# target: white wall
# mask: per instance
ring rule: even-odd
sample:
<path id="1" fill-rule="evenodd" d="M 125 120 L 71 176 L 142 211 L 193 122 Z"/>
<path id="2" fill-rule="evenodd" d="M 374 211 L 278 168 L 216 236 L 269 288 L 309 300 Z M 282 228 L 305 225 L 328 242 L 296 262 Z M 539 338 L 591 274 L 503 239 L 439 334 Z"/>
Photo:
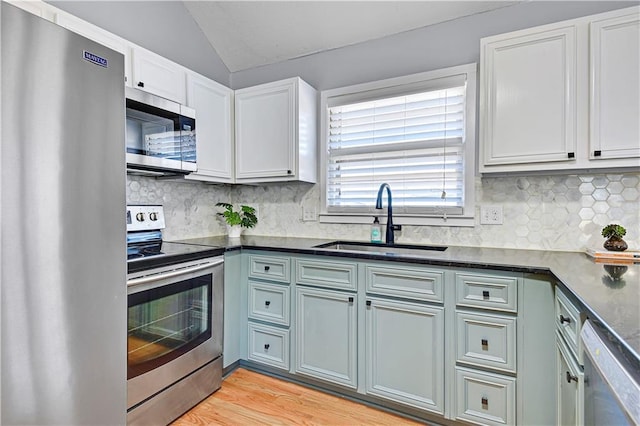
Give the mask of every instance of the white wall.
<path id="1" fill-rule="evenodd" d="M 410 31 L 403 33 L 270 65 L 233 73 L 231 77 L 232 88 L 236 89 L 295 76 L 300 76 L 318 90 L 322 90 L 464 64 L 479 61 L 479 38 L 497 34 L 635 5 L 640 2 L 588 1 L 530 1 L 519 4 Z"/>

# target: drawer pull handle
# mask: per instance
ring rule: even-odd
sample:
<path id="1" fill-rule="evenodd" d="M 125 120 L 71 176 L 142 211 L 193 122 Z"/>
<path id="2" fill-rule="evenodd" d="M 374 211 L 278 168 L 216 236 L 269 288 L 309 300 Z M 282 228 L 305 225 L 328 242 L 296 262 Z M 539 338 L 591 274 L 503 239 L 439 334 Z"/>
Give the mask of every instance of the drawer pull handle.
<path id="1" fill-rule="evenodd" d="M 266 302 L 265 300 L 265 306 L 268 306 L 266 307 L 270 306 L 270 304 L 271 302 L 267 300 Z"/>
<path id="2" fill-rule="evenodd" d="M 490 294 L 489 291 L 485 290 L 482 293 L 483 299 L 488 299 L 490 298 Z"/>
<path id="3" fill-rule="evenodd" d="M 482 349 L 484 350 L 488 350 L 488 339 L 482 339 L 481 341 Z"/>
<path id="4" fill-rule="evenodd" d="M 481 400 L 482 408 L 484 409 L 488 409 L 488 398 L 486 397 L 482 397 Z"/>
<path id="5" fill-rule="evenodd" d="M 264 266 L 264 271 L 267 272 L 270 270 L 270 266 Z"/>
<path id="6" fill-rule="evenodd" d="M 349 297 L 348 300 L 349 303 L 353 303 L 354 301 L 354 297 Z"/>
<path id="7" fill-rule="evenodd" d="M 578 380 L 578 377 L 573 375 L 568 371 L 566 373 L 566 377 L 567 383 L 571 383 L 571 381 L 575 381 L 577 384 Z"/>
<path id="8" fill-rule="evenodd" d="M 562 315 L 561 314 L 559 318 L 560 320 L 560 324 L 567 323 L 571 323 L 571 319 L 569 317 L 565 317 Z"/>
<path id="9" fill-rule="evenodd" d="M 264 347 L 265 350 L 268 350 L 270 346 L 270 344 L 265 344 Z"/>

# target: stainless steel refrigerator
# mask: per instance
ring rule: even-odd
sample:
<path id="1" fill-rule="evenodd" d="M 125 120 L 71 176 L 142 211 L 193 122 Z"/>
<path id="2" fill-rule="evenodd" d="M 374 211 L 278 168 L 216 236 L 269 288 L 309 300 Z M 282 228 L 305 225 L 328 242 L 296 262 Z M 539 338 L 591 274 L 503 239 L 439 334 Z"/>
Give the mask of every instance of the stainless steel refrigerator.
<path id="1" fill-rule="evenodd" d="M 1 169 L 0 174 L 1 220 L 1 312 L 1 404 L 0 423 L 7 424 L 117 425 L 126 423 L 126 328 L 125 157 L 124 58 L 120 54 L 6 3 L 1 2 Z"/>

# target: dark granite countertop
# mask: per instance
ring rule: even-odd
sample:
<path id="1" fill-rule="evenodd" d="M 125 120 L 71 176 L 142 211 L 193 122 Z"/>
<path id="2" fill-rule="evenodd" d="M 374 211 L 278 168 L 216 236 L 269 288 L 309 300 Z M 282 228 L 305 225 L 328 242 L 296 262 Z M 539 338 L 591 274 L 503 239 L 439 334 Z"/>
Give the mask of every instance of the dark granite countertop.
<path id="1" fill-rule="evenodd" d="M 244 236 L 238 241 L 228 241 L 226 236 L 190 239 L 179 241 L 185 243 L 219 247 L 224 246 L 230 251 L 239 248 L 306 254 L 316 254 L 374 260 L 389 260 L 443 266 L 493 269 L 529 273 L 540 273 L 554 276 L 560 284 L 570 291 L 575 301 L 582 305 L 590 319 L 607 329 L 620 348 L 635 366 L 640 365 L 640 264 L 620 265 L 608 265 L 597 263 L 585 253 L 568 252 L 449 246 L 446 251 L 421 251 L 415 255 L 336 251 L 328 249 L 315 248 L 315 246 L 332 241 L 321 239 L 270 237 L 264 236 Z"/>

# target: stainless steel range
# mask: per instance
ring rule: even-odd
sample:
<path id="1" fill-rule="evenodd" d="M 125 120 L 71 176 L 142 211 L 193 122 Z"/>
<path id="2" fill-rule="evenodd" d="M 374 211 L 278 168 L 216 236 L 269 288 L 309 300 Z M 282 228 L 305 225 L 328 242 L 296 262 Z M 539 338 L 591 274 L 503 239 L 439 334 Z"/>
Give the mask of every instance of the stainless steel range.
<path id="1" fill-rule="evenodd" d="M 128 270 L 127 282 L 128 304 L 127 365 L 127 424 L 168 424 L 220 387 L 222 372 L 223 308 L 223 249 L 162 241 L 161 231 L 164 227 L 164 214 L 162 206 L 129 205 L 127 209 L 127 230 Z"/>

